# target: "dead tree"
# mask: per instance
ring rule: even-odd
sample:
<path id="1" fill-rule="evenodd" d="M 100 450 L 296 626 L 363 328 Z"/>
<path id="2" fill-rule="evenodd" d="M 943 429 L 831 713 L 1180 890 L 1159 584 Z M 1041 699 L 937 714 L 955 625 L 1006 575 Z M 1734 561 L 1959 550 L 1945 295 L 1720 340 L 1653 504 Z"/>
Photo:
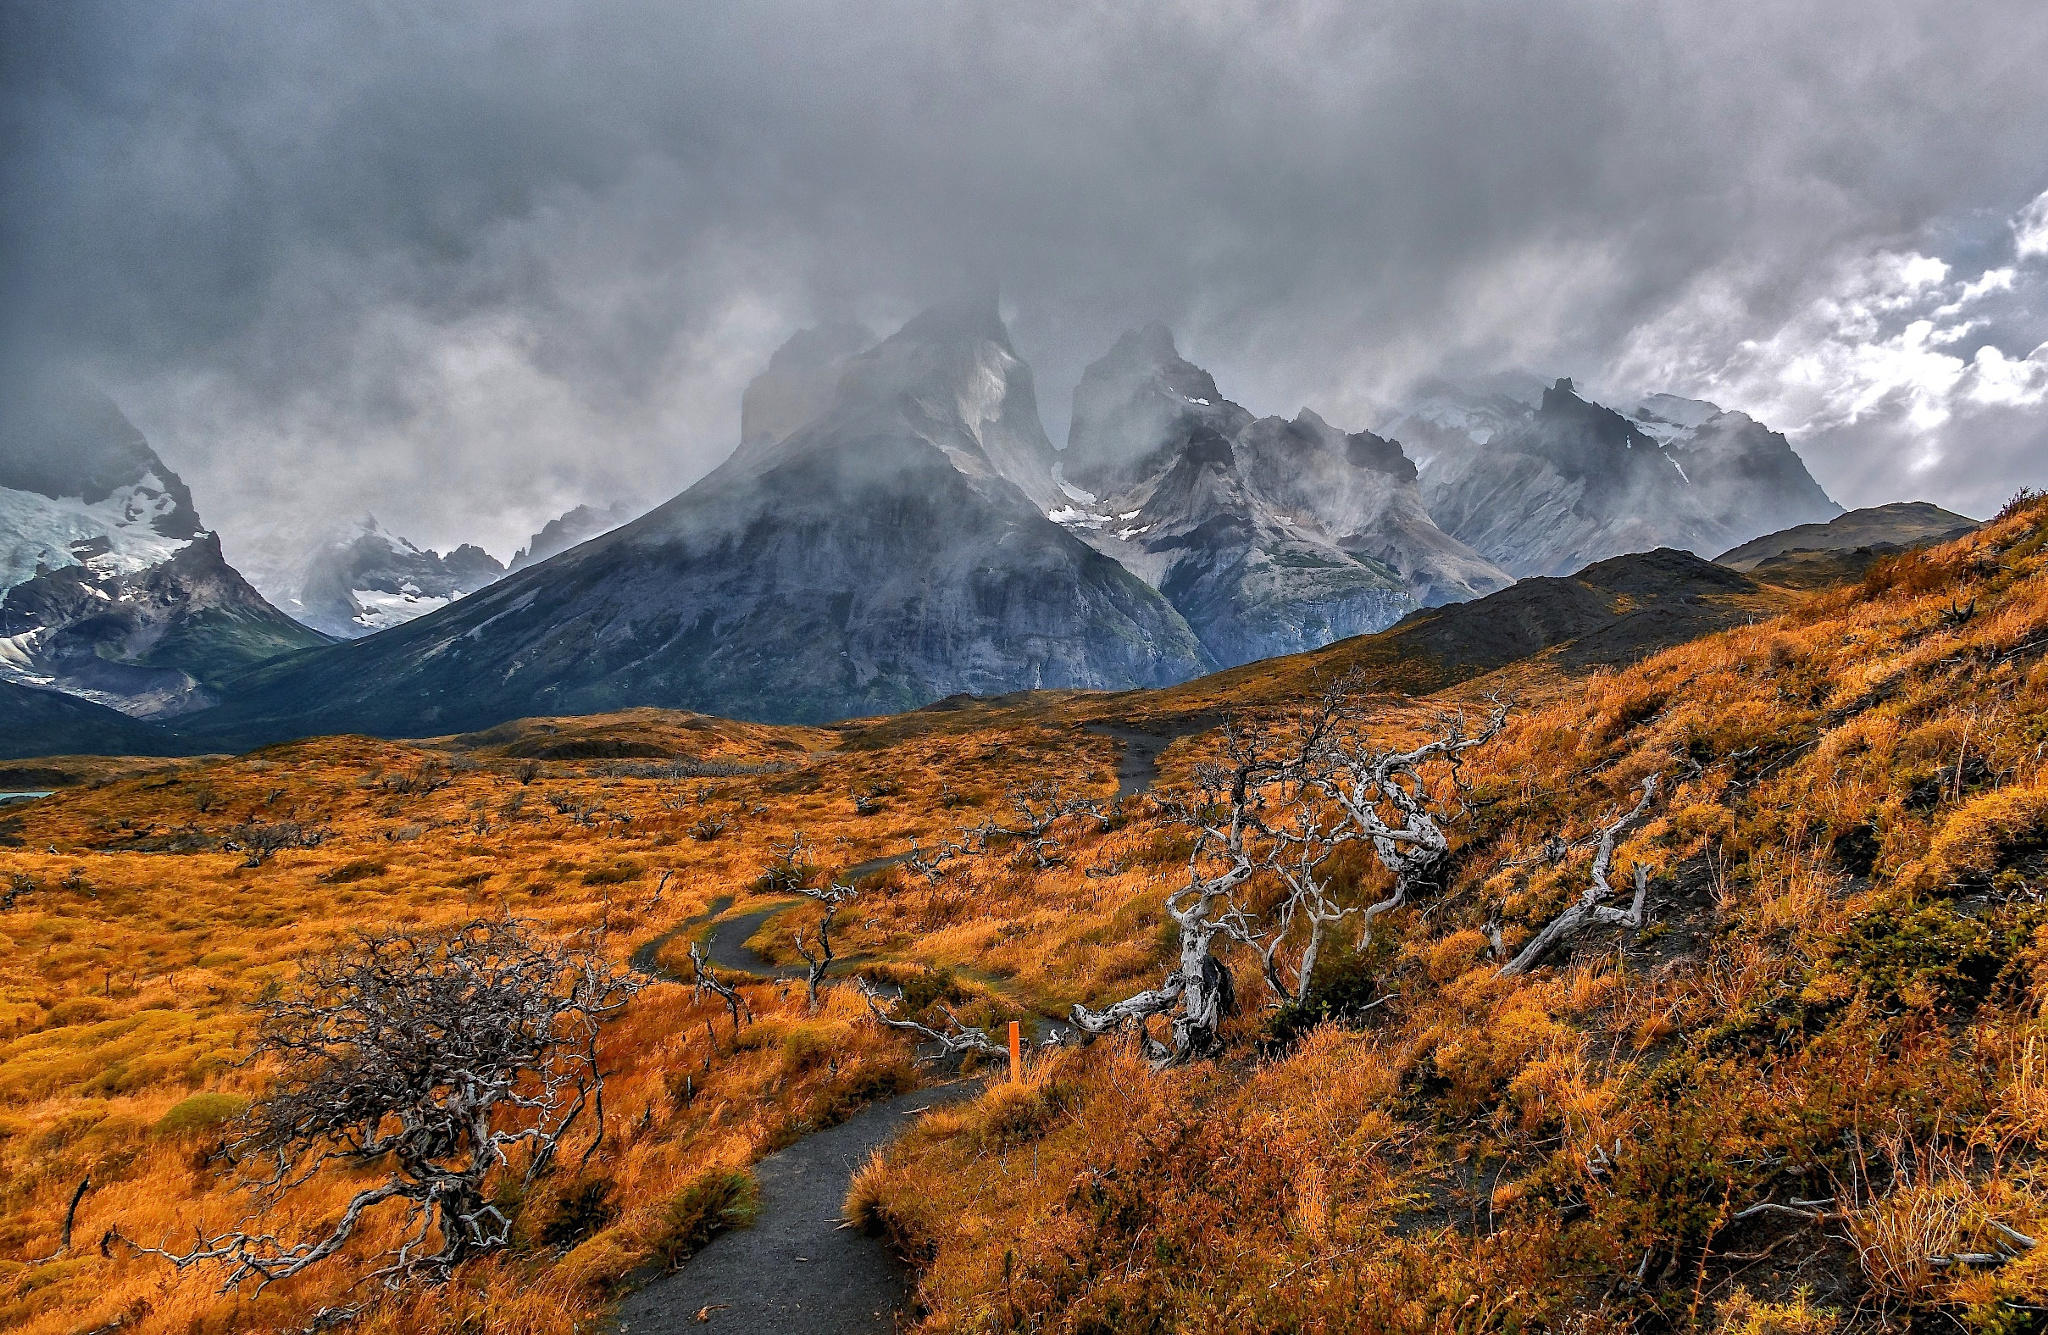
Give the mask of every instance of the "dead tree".
<path id="1" fill-rule="evenodd" d="M 1234 982 L 1227 964 L 1214 953 L 1218 938 L 1245 940 L 1252 936 L 1245 910 L 1232 899 L 1265 864 L 1257 845 L 1272 835 L 1263 815 L 1267 787 L 1292 783 L 1297 792 L 1320 747 L 1336 705 L 1334 698 L 1284 755 L 1267 735 L 1225 725 L 1230 764 L 1207 764 L 1197 770 L 1197 790 L 1192 799 L 1166 803 L 1170 815 L 1196 832 L 1188 863 L 1188 883 L 1168 894 L 1163 908 L 1178 927 L 1179 959 L 1160 985 L 1097 1011 L 1076 1002 L 1068 1016 L 1082 1034 L 1093 1037 L 1129 1029 L 1137 1034 L 1142 1050 L 1156 1065 L 1175 1065 L 1214 1055 L 1221 1048 L 1220 1025 L 1236 1008 Z M 1147 1026 L 1152 1017 L 1171 1014 L 1171 1045 L 1160 1043 Z"/>
<path id="2" fill-rule="evenodd" d="M 795 930 L 795 948 L 808 965 L 807 982 L 807 1003 L 812 1009 L 816 1007 L 819 989 L 834 958 L 831 934 L 833 921 L 842 908 L 857 896 L 858 892 L 853 886 L 834 884 L 822 889 L 801 886 L 795 887 L 796 892 L 820 903 L 823 911 L 815 930 L 815 938 L 808 941 L 802 927 Z"/>
<path id="3" fill-rule="evenodd" d="M 945 875 L 943 868 L 945 863 L 966 855 L 970 852 L 969 844 L 940 838 L 928 853 L 920 844 L 914 842 L 904 860 L 904 864 L 909 870 L 925 879 L 928 884 L 936 886 Z"/>
<path id="4" fill-rule="evenodd" d="M 697 943 L 692 942 L 688 948 L 694 971 L 693 986 L 695 998 L 700 999 L 705 990 L 709 990 L 724 1001 L 729 1011 L 735 1037 L 739 1034 L 743 1011 L 748 1022 L 753 1020 L 751 1007 L 735 987 L 721 981 L 710 968 Z"/>
<path id="5" fill-rule="evenodd" d="M 244 868 L 253 869 L 261 866 L 279 851 L 316 847 L 324 841 L 328 833 L 324 828 L 306 825 L 294 820 L 271 823 L 249 822 L 230 829 L 222 845 L 223 849 L 245 853 Z"/>
<path id="6" fill-rule="evenodd" d="M 1377 859 L 1394 877 L 1390 894 L 1362 909 L 1360 952 L 1370 945 L 1375 919 L 1403 907 L 1434 886 L 1450 850 L 1445 827 L 1463 814 L 1462 756 L 1492 740 L 1504 727 L 1511 705 L 1496 699 L 1478 731 L 1470 731 L 1463 712 L 1439 714 L 1435 738 L 1411 750 L 1383 750 L 1355 733 L 1326 742 L 1333 762 L 1328 790 L 1356 830 L 1371 842 Z"/>
<path id="7" fill-rule="evenodd" d="M 966 832 L 976 851 L 988 848 L 994 839 L 1013 840 L 1042 870 L 1059 865 L 1062 842 L 1052 833 L 1059 822 L 1076 815 L 1088 815 L 1105 826 L 1108 819 L 1098 799 L 1066 792 L 1055 779 L 1011 790 L 1006 796 L 1017 817 L 1014 824 L 998 824 L 993 818 Z"/>
<path id="8" fill-rule="evenodd" d="M 1329 931 L 1355 912 L 1362 919 L 1360 949 L 1370 943 L 1373 919 L 1408 904 L 1433 884 L 1449 851 L 1446 827 L 1459 813 L 1459 759 L 1499 734 L 1509 707 L 1498 701 L 1476 732 L 1459 713 L 1439 716 L 1437 736 L 1419 747 L 1396 751 L 1375 745 L 1358 728 L 1346 681 L 1326 692 L 1319 711 L 1286 735 L 1225 727 L 1227 762 L 1199 767 L 1194 795 L 1163 802 L 1170 816 L 1196 832 L 1185 885 L 1169 894 L 1163 907 L 1178 927 L 1180 958 L 1161 985 L 1097 1012 L 1077 1003 L 1069 1016 L 1083 1035 L 1096 1036 L 1131 1028 L 1154 1063 L 1168 1066 L 1215 1054 L 1221 1047 L 1220 1024 L 1236 1003 L 1229 968 L 1216 952 L 1219 937 L 1255 950 L 1268 988 L 1281 1005 L 1308 1001 L 1320 951 Z M 1363 908 L 1340 904 L 1323 866 L 1338 847 L 1363 839 L 1394 878 L 1390 894 Z M 1171 1014 L 1171 1044 L 1161 1043 L 1146 1027 L 1151 1017 Z M 1256 882 L 1277 883 L 1279 895 L 1267 908 L 1250 893 Z M 1294 961 L 1289 967 L 1283 947 L 1298 939 Z"/>
<path id="9" fill-rule="evenodd" d="M 597 1146 L 603 1135 L 602 1077 L 596 1048 L 601 1021 L 624 1005 L 638 984 L 576 950 L 529 940 L 520 923 L 502 919 L 435 931 L 366 935 L 353 947 L 309 964 L 292 992 L 256 1004 L 261 1033 L 249 1058 L 278 1063 L 279 1079 L 240 1119 L 225 1148 L 258 1201 L 243 1223 L 181 1252 L 116 1238 L 181 1269 L 208 1263 L 225 1269 L 223 1292 L 255 1280 L 257 1291 L 340 1252 L 367 1216 L 394 1202 L 402 1206 L 405 1238 L 368 1276 L 390 1288 L 445 1281 L 461 1261 L 506 1245 L 511 1226 L 492 1201 L 490 1184 L 523 1146 L 528 1182 L 545 1170 L 586 1107 L 596 1107 Z M 282 1198 L 330 1166 L 346 1174 L 374 1168 L 384 1177 L 356 1191 L 339 1217 L 315 1237 L 292 1242 L 259 1228 L 257 1221 L 278 1215 Z"/>
<path id="10" fill-rule="evenodd" d="M 1613 894 L 1608 875 L 1617 841 L 1645 818 L 1656 794 L 1659 777 L 1653 774 L 1642 781 L 1640 798 L 1632 809 L 1606 825 L 1601 831 L 1588 886 L 1579 899 L 1545 925 L 1499 973 L 1504 977 L 1527 973 L 1563 941 L 1597 924 L 1639 929 L 1644 924 L 1648 881 L 1647 869 L 1640 863 L 1634 868 L 1634 895 L 1630 908 L 1622 910 L 1605 903 Z"/>
<path id="11" fill-rule="evenodd" d="M 947 1030 L 940 1030 L 911 1019 L 896 1017 L 883 1009 L 881 994 L 863 978 L 854 980 L 875 1019 L 884 1025 L 914 1033 L 938 1046 L 941 1057 L 972 1053 L 995 1058 L 1007 1058 L 1007 1047 L 993 1039 L 983 1029 L 966 1025 L 951 1008 L 942 1003 L 936 1003 L 950 1021 Z"/>
<path id="12" fill-rule="evenodd" d="M 1236 910 L 1224 916 L 1225 932 L 1257 954 L 1266 986 L 1280 1006 L 1306 1004 L 1313 988 L 1315 970 L 1326 935 L 1356 910 L 1335 900 L 1331 882 L 1321 869 L 1331 855 L 1354 836 L 1340 826 L 1324 823 L 1305 794 L 1296 800 L 1297 818 L 1289 827 L 1265 829 L 1266 845 L 1256 867 L 1280 880 L 1284 891 L 1277 905 L 1265 915 Z M 1291 968 L 1282 949 L 1298 935 L 1303 936 Z"/>
<path id="13" fill-rule="evenodd" d="M 762 874 L 760 884 L 762 890 L 769 893 L 785 893 L 802 890 L 818 869 L 812 859 L 813 850 L 800 830 L 793 833 L 786 845 L 774 846 L 774 855 Z"/>

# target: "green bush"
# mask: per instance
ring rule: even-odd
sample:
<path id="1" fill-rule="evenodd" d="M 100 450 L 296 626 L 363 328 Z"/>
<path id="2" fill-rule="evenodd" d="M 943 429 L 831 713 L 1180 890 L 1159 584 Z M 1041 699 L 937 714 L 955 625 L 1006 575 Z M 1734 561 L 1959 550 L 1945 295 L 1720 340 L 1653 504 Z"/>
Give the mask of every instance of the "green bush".
<path id="1" fill-rule="evenodd" d="M 247 1100 L 233 1095 L 217 1092 L 202 1092 L 188 1097 L 172 1107 L 157 1122 L 156 1129 L 159 1134 L 170 1136 L 190 1135 L 210 1131 L 240 1115 L 247 1106 Z"/>
<path id="2" fill-rule="evenodd" d="M 2015 923 L 1994 923 L 1966 916 L 1947 904 L 1930 904 L 1915 910 L 1881 908 L 1858 918 L 1828 950 L 1828 963 L 1858 989 L 1886 1008 L 1929 1006 L 1968 1010 L 1987 999 L 2026 937 Z"/>
<path id="3" fill-rule="evenodd" d="M 743 1169 L 712 1169 L 700 1175 L 672 1199 L 664 1211 L 651 1244 L 664 1266 L 674 1268 L 726 1228 L 751 1226 L 758 1209 L 758 1187 L 752 1175 Z"/>

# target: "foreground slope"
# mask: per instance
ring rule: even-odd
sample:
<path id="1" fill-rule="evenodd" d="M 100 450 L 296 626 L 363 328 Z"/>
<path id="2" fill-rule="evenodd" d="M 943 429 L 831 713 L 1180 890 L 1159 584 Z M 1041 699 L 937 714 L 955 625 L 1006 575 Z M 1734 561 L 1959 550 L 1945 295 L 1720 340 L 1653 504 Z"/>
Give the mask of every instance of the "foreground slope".
<path id="1" fill-rule="evenodd" d="M 1371 951 L 1325 957 L 1322 1010 L 1242 1008 L 1228 1062 L 1155 1074 L 1128 1049 L 1105 1044 L 1045 1064 L 1027 1088 L 927 1119 L 855 1186 L 848 1206 L 921 1258 L 927 1332 L 984 1328 L 1467 1331 L 1683 1329 L 1705 1331 L 2028 1330 L 2048 1298 L 2043 1142 L 2048 1126 L 2039 1006 L 2048 963 L 2048 771 L 2040 741 L 2048 710 L 2048 503 L 2035 499 L 1947 547 L 1880 560 L 1862 582 L 1590 680 L 1525 681 L 1521 714 L 1494 746 L 1469 754 L 1451 869 L 1427 905 L 1381 917 Z M 1112 951 L 1102 924 L 1154 925 L 1163 892 L 1186 881 L 1181 848 L 1147 850 L 1140 836 L 1092 854 L 1152 869 L 1150 895 L 1057 872 L 1028 885 L 990 873 L 955 892 L 992 920 L 1031 914 L 1034 939 L 1000 958 L 1039 977 L 1096 978 L 1082 995 L 1099 1002 L 1159 984 L 1166 937 Z M 1648 819 L 1620 843 L 1614 880 L 1645 870 L 1649 923 L 1640 931 L 1598 926 L 1521 978 L 1500 965 L 1588 887 L 1596 837 L 1655 775 L 1663 784 Z M 1435 726 L 1425 709 L 1382 708 L 1371 724 L 1388 743 L 1416 739 Z M 1338 882 L 1354 907 L 1385 893 L 1385 875 L 1361 855 Z M 1240 1000 L 1261 995 L 1257 959 L 1234 949 Z M 1213 751 L 1192 740 L 1175 773 Z"/>
<path id="2" fill-rule="evenodd" d="M 1526 579 L 1481 599 L 1415 612 L 1388 630 L 1339 642 L 1316 651 L 1249 664 L 1175 687 L 1139 695 L 1120 707 L 1159 717 L 1200 714 L 1314 697 L 1328 683 L 1356 673 L 1375 690 L 1419 695 L 1519 665 L 1576 672 L 1627 665 L 1672 645 L 1781 611 L 1803 596 L 1683 552 L 1663 549 L 1596 562 L 1567 577 Z"/>

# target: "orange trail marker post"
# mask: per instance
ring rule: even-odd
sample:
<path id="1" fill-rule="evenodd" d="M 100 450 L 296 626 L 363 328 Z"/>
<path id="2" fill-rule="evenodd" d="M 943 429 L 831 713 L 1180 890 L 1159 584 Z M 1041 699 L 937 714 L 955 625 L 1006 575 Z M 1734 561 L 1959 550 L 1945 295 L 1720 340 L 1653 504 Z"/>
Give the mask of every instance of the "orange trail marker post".
<path id="1" fill-rule="evenodd" d="M 1021 1053 L 1020 1022 L 1012 1020 L 1009 1024 L 1008 1032 L 1011 1079 L 1013 1083 L 1021 1082 Z"/>

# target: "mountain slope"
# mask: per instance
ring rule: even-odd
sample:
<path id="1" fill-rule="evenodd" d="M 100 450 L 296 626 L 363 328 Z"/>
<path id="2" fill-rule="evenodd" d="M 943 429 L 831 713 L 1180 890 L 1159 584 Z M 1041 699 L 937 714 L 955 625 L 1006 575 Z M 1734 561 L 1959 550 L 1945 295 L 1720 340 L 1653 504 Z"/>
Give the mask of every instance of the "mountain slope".
<path id="1" fill-rule="evenodd" d="M 1761 533 L 1837 515 L 1841 510 L 1814 481 L 1785 438 L 1746 416 L 1707 403 L 1658 394 L 1646 399 L 1628 416 L 1581 397 L 1567 378 L 1537 392 L 1521 378 L 1498 377 L 1475 386 L 1439 385 L 1384 430 L 1414 447 L 1423 461 L 1421 487 L 1430 514 L 1445 530 L 1516 575 L 1559 575 L 1616 554 L 1670 545 L 1707 556 Z"/>
<path id="2" fill-rule="evenodd" d="M 1738 570 L 1750 571 L 1804 553 L 1835 553 L 1865 549 L 1875 552 L 1901 549 L 1949 540 L 1982 526 L 1977 521 L 1927 502 L 1901 502 L 1849 511 L 1828 522 L 1799 525 L 1759 537 L 1720 554 L 1715 561 Z"/>
<path id="3" fill-rule="evenodd" d="M 73 695 L 0 681 L 0 759 L 69 754 L 92 755 L 148 755 L 181 754 L 189 749 L 177 737 L 161 727 Z"/>
<path id="4" fill-rule="evenodd" d="M 0 680 L 65 691 L 138 716 L 170 715 L 211 704 L 223 679 L 269 657 L 326 642 L 271 606 L 223 558 L 217 536 L 201 527 L 186 487 L 107 398 L 76 385 L 15 384 L 0 403 Z"/>
<path id="5" fill-rule="evenodd" d="M 1212 375 L 1180 357 L 1169 331 L 1157 324 L 1127 334 L 1087 370 L 1076 392 L 1069 444 L 1057 461 L 1065 500 L 1053 516 L 1161 591 L 1190 622 L 1212 656 L 1225 665 L 1300 650 L 1386 626 L 1416 606 L 1471 597 L 1507 583 L 1505 574 L 1438 529 L 1423 509 L 1414 468 L 1397 445 L 1367 433 L 1343 433 L 1305 409 L 1294 419 L 1259 418 L 1220 395 Z"/>
<path id="6" fill-rule="evenodd" d="M 752 720 L 811 721 L 909 708 L 954 693 L 1065 686 L 1116 688 L 1180 681 L 1212 665 L 1184 621 L 1154 590 L 1044 517 L 1029 491 L 1051 491 L 1050 458 L 1024 367 L 990 305 L 968 304 L 927 312 L 890 339 L 850 360 L 825 415 L 783 438 L 759 438 L 691 489 L 640 519 L 419 620 L 355 643 L 299 656 L 249 675 L 234 702 L 196 721 L 209 736 L 245 740 L 343 730 L 414 734 L 481 728 L 521 715 L 575 713 L 651 703 Z"/>
<path id="7" fill-rule="evenodd" d="M 1500 670 L 1537 662 L 1574 671 L 1624 665 L 1672 645 L 1783 610 L 1797 600 L 1794 592 L 1763 586 L 1749 576 L 1675 549 L 1660 549 L 1597 562 L 1569 576 L 1528 578 L 1480 599 L 1417 611 L 1389 629 L 1338 642 L 1314 651 L 1248 664 L 1118 703 L 1121 711 L 1165 718 L 1201 715 L 1252 704 L 1311 698 L 1327 683 L 1357 672 L 1369 690 L 1424 694 Z"/>

